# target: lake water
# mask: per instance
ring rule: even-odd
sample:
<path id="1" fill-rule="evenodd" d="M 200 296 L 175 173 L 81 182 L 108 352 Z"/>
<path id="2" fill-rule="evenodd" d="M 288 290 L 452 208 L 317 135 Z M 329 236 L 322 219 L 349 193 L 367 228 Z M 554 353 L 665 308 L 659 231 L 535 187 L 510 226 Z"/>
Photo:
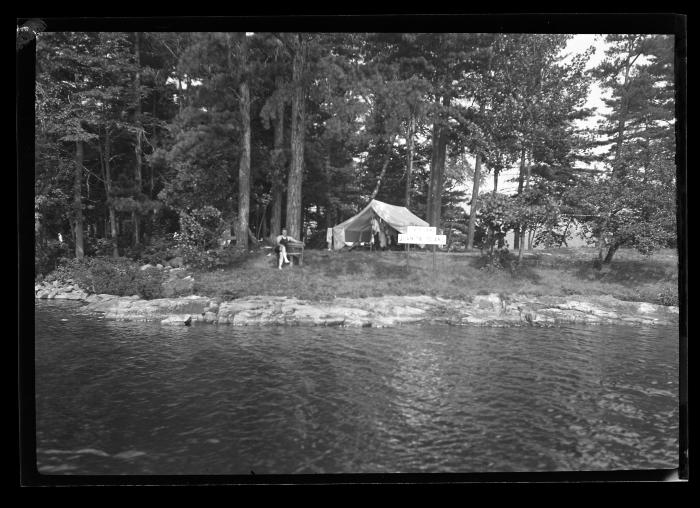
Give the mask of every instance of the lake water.
<path id="1" fill-rule="evenodd" d="M 676 468 L 678 463 L 678 330 L 670 327 L 645 328 L 610 326 L 546 328 L 499 328 L 416 326 L 385 329 L 350 329 L 295 327 L 169 326 L 147 323 L 114 322 L 79 314 L 73 302 L 37 302 L 35 315 L 37 465 L 41 474 L 200 474 L 466 472 L 559 471 Z"/>

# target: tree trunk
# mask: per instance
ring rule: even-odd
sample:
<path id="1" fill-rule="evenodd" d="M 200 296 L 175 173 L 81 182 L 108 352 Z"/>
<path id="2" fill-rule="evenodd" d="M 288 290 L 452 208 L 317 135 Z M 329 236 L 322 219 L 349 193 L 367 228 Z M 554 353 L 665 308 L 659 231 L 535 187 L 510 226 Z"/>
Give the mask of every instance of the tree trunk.
<path id="1" fill-rule="evenodd" d="M 326 229 L 331 228 L 332 228 L 334 224 L 333 217 L 333 209 L 330 205 L 325 206 L 324 211 L 324 222 Z"/>
<path id="2" fill-rule="evenodd" d="M 609 264 L 612 260 L 614 255 L 618 249 L 620 245 L 620 244 L 616 242 L 612 244 L 611 244 L 603 261 L 604 264 Z"/>
<path id="3" fill-rule="evenodd" d="M 598 251 L 598 262 L 602 263 L 603 259 L 603 251 L 605 247 L 604 230 L 605 229 L 601 227 L 601 229 L 598 236 L 596 247 Z"/>
<path id="4" fill-rule="evenodd" d="M 621 157 L 626 122 L 628 111 L 629 93 L 627 89 L 629 82 L 629 76 L 631 69 L 631 64 L 628 56 L 625 68 L 625 72 L 622 89 L 622 95 L 620 104 L 620 108 L 616 137 L 616 151 L 611 174 L 616 175 Z"/>
<path id="5" fill-rule="evenodd" d="M 260 238 L 265 238 L 267 235 L 267 205 L 262 205 L 262 212 L 259 217 L 256 238 L 256 240 Z"/>
<path id="6" fill-rule="evenodd" d="M 136 187 L 136 194 L 134 198 L 137 205 L 139 201 L 139 197 L 142 191 L 142 157 L 141 134 L 140 130 L 137 134 L 137 141 L 135 149 L 136 155 L 136 169 L 135 173 Z M 134 209 L 132 212 L 133 232 L 133 242 L 134 248 L 140 244 L 140 213 L 138 209 Z"/>
<path id="7" fill-rule="evenodd" d="M 286 166 L 286 159 L 284 151 L 284 124 L 285 102 L 280 99 L 277 104 L 277 110 L 273 125 L 274 135 L 273 168 L 274 168 L 271 188 L 272 192 L 272 205 L 270 225 L 270 236 L 275 237 L 279 235 L 281 231 L 282 207 L 284 178 Z M 281 77 L 277 75 L 276 80 L 277 90 L 281 90 L 283 86 L 283 82 Z"/>
<path id="8" fill-rule="evenodd" d="M 519 259 L 522 259 L 522 251 L 524 248 L 525 241 L 527 229 L 528 224 L 522 224 L 520 227 L 520 232 Z M 530 157 L 530 164 L 525 164 L 525 190 L 528 190 L 530 181 L 532 161 L 532 151 Z M 528 211 L 530 208 L 528 204 Z M 531 246 L 527 248 L 530 250 Z"/>
<path id="9" fill-rule="evenodd" d="M 630 61 L 632 47 L 629 47 L 629 52 L 625 67 L 625 72 L 622 89 L 622 92 L 616 137 L 616 143 L 615 156 L 612 165 L 612 179 L 620 178 L 622 151 L 629 105 L 629 92 L 628 88 L 629 82 L 629 77 L 632 65 L 637 57 Z M 613 239 L 604 260 L 602 254 L 603 246 L 604 242 L 601 237 L 606 233 L 605 226 L 601 230 L 601 235 L 599 251 L 599 260 L 603 263 L 609 263 L 618 247 L 617 242 Z M 605 224 L 607 226 L 607 218 Z"/>
<path id="10" fill-rule="evenodd" d="M 528 190 L 530 181 L 532 160 L 532 152 L 530 155 L 530 164 L 525 164 L 525 190 Z M 525 242 L 527 228 L 527 224 L 522 224 L 520 230 L 520 243 L 519 248 L 522 253 L 522 249 L 523 250 Z M 528 246 L 528 251 L 530 248 Z"/>
<path id="11" fill-rule="evenodd" d="M 497 192 L 498 186 L 498 181 L 499 171 L 495 169 L 494 170 L 493 180 L 494 182 L 494 188 L 493 192 L 494 196 Z"/>
<path id="12" fill-rule="evenodd" d="M 521 262 L 523 258 L 524 244 L 524 228 L 520 228 L 523 230 L 520 234 L 518 249 L 518 262 Z"/>
<path id="13" fill-rule="evenodd" d="M 35 236 L 36 244 L 41 245 L 39 246 L 45 247 L 47 242 L 46 242 L 44 234 L 44 229 L 40 218 L 35 215 L 35 221 L 34 225 L 35 229 Z"/>
<path id="14" fill-rule="evenodd" d="M 445 158 L 447 150 L 447 127 L 441 124 L 441 121 L 437 121 L 433 126 L 433 148 L 432 159 L 430 165 L 430 185 L 428 191 L 428 222 L 431 226 L 440 227 L 440 217 L 442 209 L 442 191 L 445 168 Z M 443 101 L 443 105 L 449 105 L 449 98 L 444 96 Z"/>
<path id="15" fill-rule="evenodd" d="M 415 127 L 415 118 L 412 114 L 408 123 L 406 140 L 407 142 L 406 169 L 406 178 L 405 201 L 405 207 L 410 209 L 411 200 L 412 178 L 413 158 Z"/>
<path id="16" fill-rule="evenodd" d="M 523 192 L 524 178 L 525 169 L 526 161 L 525 159 L 526 155 L 526 151 L 524 147 L 521 150 L 521 162 L 518 180 L 518 190 L 517 194 L 519 195 Z M 513 248 L 519 250 L 520 246 L 522 233 L 521 234 L 522 226 L 518 225 L 514 230 L 514 243 Z"/>
<path id="17" fill-rule="evenodd" d="M 448 130 L 447 122 L 445 119 L 445 124 L 441 126 L 438 147 L 438 151 L 437 168 L 439 169 L 436 181 L 437 185 L 435 197 L 433 203 L 435 210 L 434 214 L 435 222 L 435 226 L 439 228 L 441 220 L 441 214 L 442 196 L 444 184 L 444 174 L 446 158 L 446 154 Z M 443 99 L 443 106 L 448 107 L 450 104 L 450 97 L 446 95 Z"/>
<path id="18" fill-rule="evenodd" d="M 287 195 L 286 226 L 289 235 L 298 239 L 301 232 L 302 194 L 302 184 L 304 165 L 305 119 L 306 115 L 305 106 L 305 88 L 302 80 L 306 61 L 306 44 L 301 35 L 296 35 L 297 39 L 296 48 L 293 59 L 293 75 L 294 91 L 292 101 L 291 139 L 291 162 L 289 172 Z"/>
<path id="19" fill-rule="evenodd" d="M 270 237 L 275 237 L 279 235 L 281 231 L 282 205 L 283 195 L 281 187 L 274 185 L 272 189 L 272 206 L 270 224 Z"/>
<path id="20" fill-rule="evenodd" d="M 390 161 L 390 155 L 386 154 L 384 158 L 384 162 L 376 183 L 375 187 L 371 194 L 369 199 L 370 201 L 374 199 L 378 193 L 380 189 L 382 180 L 384 178 L 388 166 Z"/>
<path id="21" fill-rule="evenodd" d="M 474 179 L 470 212 L 467 235 L 467 250 L 472 250 L 473 244 L 475 224 L 476 214 L 478 210 L 478 201 L 482 160 L 481 155 L 477 153 L 476 158 L 474 175 Z"/>
<path id="22" fill-rule="evenodd" d="M 139 230 L 138 218 L 138 214 L 136 210 L 132 209 L 131 213 L 132 231 L 132 244 L 135 248 L 138 244 Z"/>
<path id="23" fill-rule="evenodd" d="M 566 236 L 568 232 L 568 230 L 574 218 L 570 218 L 565 229 L 558 246 L 559 249 L 563 246 L 566 241 Z"/>
<path id="24" fill-rule="evenodd" d="M 84 149 L 82 141 L 76 141 L 75 169 L 74 178 L 74 201 L 73 205 L 74 211 L 75 255 L 77 259 L 83 259 L 84 255 L 83 220 L 81 195 L 82 193 L 82 179 L 84 156 Z"/>
<path id="25" fill-rule="evenodd" d="M 526 191 L 530 189 L 530 177 L 532 170 L 532 163 L 534 155 L 534 149 L 531 144 L 530 149 L 530 163 L 525 165 L 525 189 Z M 520 241 L 523 242 L 525 241 L 525 228 L 527 226 L 523 226 L 522 235 Z M 531 209 L 530 204 L 528 206 L 528 213 Z M 528 250 L 532 249 L 528 245 Z"/>
<path id="26" fill-rule="evenodd" d="M 370 201 L 374 199 L 378 193 L 380 189 L 382 181 L 385 176 L 390 160 L 395 136 L 392 136 L 387 148 L 387 151 L 384 157 L 384 161 L 374 189 L 370 196 Z"/>
<path id="27" fill-rule="evenodd" d="M 441 203 L 443 186 L 447 141 L 447 126 L 442 124 L 442 120 L 434 123 L 433 132 L 433 148 L 431 164 L 431 173 L 429 193 L 428 214 L 428 221 L 431 226 L 439 228 L 441 215 Z M 443 106 L 449 106 L 451 99 L 447 96 L 443 96 Z"/>
<path id="28" fill-rule="evenodd" d="M 111 152 L 111 139 L 109 129 L 105 128 L 105 142 L 103 154 L 103 159 L 104 179 L 107 203 L 109 218 L 111 238 L 113 243 L 113 257 L 118 257 L 118 246 L 117 239 L 118 235 L 115 209 L 112 200 L 112 188 L 110 164 Z"/>
<path id="29" fill-rule="evenodd" d="M 254 233 L 248 227 L 246 234 L 247 237 L 252 245 L 257 248 L 259 243 Z"/>
<path id="30" fill-rule="evenodd" d="M 434 225 L 433 212 L 434 208 L 433 203 L 436 172 L 435 168 L 436 160 L 437 145 L 439 136 L 439 127 L 437 123 L 433 123 L 432 132 L 432 144 L 431 167 L 428 187 L 426 209 L 426 221 L 432 226 Z"/>
<path id="31" fill-rule="evenodd" d="M 136 115 L 135 122 L 137 127 L 135 151 L 136 160 L 135 173 L 136 193 L 135 200 L 138 201 L 142 191 L 142 127 L 141 122 L 142 110 L 140 92 L 141 81 L 140 76 L 141 55 L 140 48 L 140 32 L 135 32 L 135 47 L 134 45 L 137 66 L 135 76 L 134 85 L 136 96 Z M 138 210 L 133 210 L 132 215 L 134 230 L 133 245 L 136 246 L 140 243 L 140 215 Z"/>
<path id="32" fill-rule="evenodd" d="M 239 51 L 240 61 L 239 87 L 241 124 L 243 129 L 241 142 L 242 152 L 239 164 L 238 209 L 237 248 L 241 250 L 248 250 L 248 241 L 250 198 L 250 180 L 251 146 L 250 103 L 250 94 L 247 73 L 247 46 L 246 35 L 242 32 Z"/>
<path id="33" fill-rule="evenodd" d="M 331 214 L 331 184 L 332 178 L 331 174 L 332 170 L 332 151 L 333 145 L 330 139 L 326 144 L 324 167 L 324 193 L 325 191 L 324 200 L 324 223 L 326 228 L 332 227 L 333 225 Z"/>
<path id="34" fill-rule="evenodd" d="M 153 201 L 154 195 L 155 165 L 151 163 L 150 168 L 150 184 L 149 197 Z M 153 91 L 153 108 L 152 115 L 154 119 L 157 118 L 156 113 L 156 106 L 158 98 L 158 95 L 155 89 Z M 155 224 L 156 218 L 156 210 L 154 206 L 151 215 L 151 236 Z M 156 144 L 158 141 L 156 137 L 157 133 L 157 128 L 154 124 L 152 135 Z"/>
<path id="35" fill-rule="evenodd" d="M 521 263 L 523 259 L 524 255 L 524 248 L 525 242 L 524 233 L 524 229 L 523 227 L 523 231 L 521 234 L 519 246 L 518 251 L 518 263 Z"/>
<path id="36" fill-rule="evenodd" d="M 452 224 L 451 222 L 447 224 L 448 231 L 447 229 L 446 247 L 446 251 L 449 253 L 452 242 L 452 235 L 453 229 Z"/>

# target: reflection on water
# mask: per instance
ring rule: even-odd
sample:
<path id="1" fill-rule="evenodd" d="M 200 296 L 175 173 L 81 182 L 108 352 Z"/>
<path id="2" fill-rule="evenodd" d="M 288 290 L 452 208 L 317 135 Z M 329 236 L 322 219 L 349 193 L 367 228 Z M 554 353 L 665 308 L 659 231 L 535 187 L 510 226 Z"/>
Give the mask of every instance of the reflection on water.
<path id="1" fill-rule="evenodd" d="M 678 455 L 678 334 L 672 328 L 586 327 L 554 328 L 479 328 L 431 326 L 384 329 L 357 329 L 212 326 L 164 327 L 157 324 L 112 322 L 80 314 L 75 303 L 36 303 L 36 340 L 37 461 L 40 472 L 51 474 L 213 474 L 322 473 L 530 471 L 675 468 Z"/>

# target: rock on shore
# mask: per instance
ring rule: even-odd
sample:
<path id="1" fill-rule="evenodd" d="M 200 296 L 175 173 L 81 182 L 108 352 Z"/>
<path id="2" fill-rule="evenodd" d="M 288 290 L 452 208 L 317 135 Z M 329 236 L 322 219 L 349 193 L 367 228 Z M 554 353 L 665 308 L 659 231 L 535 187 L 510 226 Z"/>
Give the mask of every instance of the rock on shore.
<path id="1" fill-rule="evenodd" d="M 65 284 L 60 284 L 56 281 L 50 282 L 52 283 L 45 282 L 35 285 L 35 299 L 57 299 L 80 300 L 84 300 L 88 297 L 88 293 L 82 289 L 76 284 L 71 283 Z"/>
<path id="2" fill-rule="evenodd" d="M 143 300 L 136 296 L 118 297 L 111 295 L 88 295 L 80 289 L 36 286 L 36 298 L 58 298 L 83 300 L 87 303 L 81 310 L 91 313 L 102 313 L 106 319 L 138 321 L 157 321 L 163 324 L 182 326 L 190 317 L 192 323 L 230 324 L 235 326 L 260 325 L 337 326 L 360 327 L 386 327 L 418 323 L 439 323 L 452 325 L 503 326 L 550 326 L 566 324 L 604 324 L 669 325 L 678 323 L 678 308 L 647 303 L 622 301 L 609 296 L 570 297 L 487 294 L 474 296 L 471 300 L 452 300 L 429 296 L 394 296 L 357 299 L 337 298 L 331 301 L 315 302 L 286 297 L 256 296 L 227 301 L 200 296 Z"/>

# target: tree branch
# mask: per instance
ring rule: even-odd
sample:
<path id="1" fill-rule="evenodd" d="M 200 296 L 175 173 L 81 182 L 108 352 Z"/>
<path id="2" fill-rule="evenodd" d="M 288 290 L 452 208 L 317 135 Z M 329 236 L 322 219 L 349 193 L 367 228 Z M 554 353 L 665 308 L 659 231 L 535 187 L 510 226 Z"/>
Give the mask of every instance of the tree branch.
<path id="1" fill-rule="evenodd" d="M 291 55 L 295 55 L 296 49 L 291 45 L 277 32 L 271 32 L 271 33 L 275 38 L 281 42 L 284 47 L 288 50 Z"/>
<path id="2" fill-rule="evenodd" d="M 375 188 L 370 197 L 370 201 L 374 199 L 378 193 L 383 179 L 386 173 L 390 160 L 393 147 L 396 135 L 394 134 L 391 138 L 384 161 L 381 172 L 377 179 L 377 182 Z"/>
<path id="3" fill-rule="evenodd" d="M 173 56 L 176 60 L 179 60 L 179 56 L 174 53 L 173 51 L 163 40 L 159 39 L 158 39 L 161 44 L 163 44 Z"/>

